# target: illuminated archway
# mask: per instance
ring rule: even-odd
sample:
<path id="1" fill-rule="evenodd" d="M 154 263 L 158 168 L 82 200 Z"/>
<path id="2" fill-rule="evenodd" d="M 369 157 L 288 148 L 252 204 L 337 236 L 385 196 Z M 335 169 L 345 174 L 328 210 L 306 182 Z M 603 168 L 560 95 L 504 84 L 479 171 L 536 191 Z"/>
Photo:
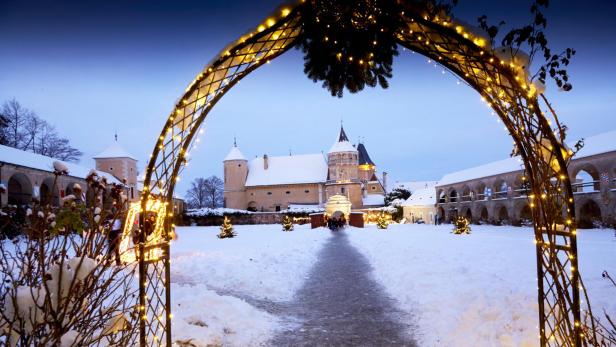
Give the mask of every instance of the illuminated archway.
<path id="1" fill-rule="evenodd" d="M 504 61 L 488 47 L 485 39 L 447 17 L 427 16 L 429 12 L 416 6 L 400 14 L 405 24 L 403 29 L 396 33 L 399 45 L 428 57 L 448 69 L 478 92 L 499 117 L 510 134 L 525 165 L 525 178 L 530 182 L 531 192 L 528 196 L 534 222 L 536 243 L 540 340 L 542 346 L 583 346 L 591 337 L 583 335 L 580 305 L 580 288 L 583 289 L 578 272 L 575 215 L 572 189 L 566 169 L 572 153 L 564 145 L 564 134 L 555 114 L 543 115 L 535 87 L 527 81 L 516 61 Z M 218 100 L 241 79 L 257 68 L 279 56 L 295 45 L 302 29 L 302 12 L 306 3 L 302 1 L 295 5 L 281 9 L 254 30 L 230 45 L 199 73 L 187 88 L 164 125 L 153 151 L 145 173 L 144 188 L 140 203 L 142 211 L 148 211 L 153 199 L 172 204 L 174 187 L 201 130 L 200 126 Z M 155 227 L 161 238 L 146 238 L 144 232 L 140 233 L 139 259 L 140 293 L 140 340 L 142 345 L 164 343 L 171 345 L 169 241 L 173 228 L 173 212 L 165 212 L 167 216 Z M 158 248 L 160 257 L 147 257 L 152 250 Z"/>

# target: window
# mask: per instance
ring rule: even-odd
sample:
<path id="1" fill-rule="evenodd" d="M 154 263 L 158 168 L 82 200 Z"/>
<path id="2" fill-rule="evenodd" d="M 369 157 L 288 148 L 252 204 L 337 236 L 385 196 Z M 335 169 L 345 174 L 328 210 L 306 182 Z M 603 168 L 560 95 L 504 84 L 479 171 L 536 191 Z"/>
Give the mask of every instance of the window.
<path id="1" fill-rule="evenodd" d="M 345 192 L 345 187 L 341 187 L 341 193 L 344 194 Z"/>
<path id="2" fill-rule="evenodd" d="M 241 164 L 238 164 L 238 167 L 241 167 Z"/>
<path id="3" fill-rule="evenodd" d="M 286 191 L 286 194 L 290 194 L 291 192 L 290 191 Z"/>
<path id="4" fill-rule="evenodd" d="M 374 186 L 372 186 L 371 189 L 374 190 L 377 188 Z"/>
<path id="5" fill-rule="evenodd" d="M 267 195 L 272 195 L 272 192 L 267 192 Z"/>
<path id="6" fill-rule="evenodd" d="M 132 187 L 131 186 L 130 191 L 131 199 L 134 199 L 134 188 Z"/>
<path id="7" fill-rule="evenodd" d="M 275 210 L 276 212 L 280 212 L 281 208 L 281 206 L 280 205 L 276 205 L 275 208 Z"/>
<path id="8" fill-rule="evenodd" d="M 309 193 L 309 190 L 305 190 L 305 193 Z"/>
<path id="9" fill-rule="evenodd" d="M 113 167 L 110 167 L 110 171 L 113 171 Z"/>
<path id="10" fill-rule="evenodd" d="M 252 192 L 249 194 L 252 196 L 254 196 L 254 193 Z"/>

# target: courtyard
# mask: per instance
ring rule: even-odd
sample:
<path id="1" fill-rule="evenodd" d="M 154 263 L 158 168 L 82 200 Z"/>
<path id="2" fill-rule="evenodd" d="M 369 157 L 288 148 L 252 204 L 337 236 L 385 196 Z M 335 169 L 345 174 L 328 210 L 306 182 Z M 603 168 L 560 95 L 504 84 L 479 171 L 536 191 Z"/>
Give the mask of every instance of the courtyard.
<path id="1" fill-rule="evenodd" d="M 189 342 L 196 346 L 220 345 L 231 346 L 252 346 L 271 345 L 274 340 L 283 345 L 289 341 L 280 338 L 301 332 L 305 338 L 300 345 L 340 345 L 351 338 L 383 327 L 368 317 L 340 318 L 338 322 L 360 321 L 365 326 L 354 325 L 355 332 L 305 324 L 311 317 L 304 312 L 313 301 L 305 299 L 306 284 L 315 296 L 324 295 L 311 284 L 312 278 L 324 275 L 313 270 L 325 270 L 323 254 L 347 247 L 339 238 L 348 238 L 348 244 L 368 266 L 358 263 L 358 270 L 346 264 L 348 271 L 366 272 L 356 275 L 357 283 L 347 288 L 335 288 L 348 285 L 342 281 L 332 284 L 322 283 L 323 288 L 333 294 L 323 296 L 328 302 L 322 308 L 337 302 L 348 302 L 347 308 L 336 304 L 341 316 L 362 303 L 361 297 L 369 293 L 388 305 L 393 312 L 356 311 L 368 315 L 374 314 L 385 321 L 402 339 L 393 345 L 446 346 L 534 346 L 538 345 L 535 258 L 532 228 L 521 227 L 473 226 L 471 235 L 453 235 L 451 225 L 392 224 L 384 231 L 371 224 L 364 229 L 349 227 L 337 233 L 324 228 L 312 229 L 308 226 L 296 226 L 294 231 L 286 233 L 277 225 L 235 226 L 238 236 L 221 242 L 216 238 L 218 227 L 180 227 L 172 248 L 172 297 L 174 317 L 174 340 Z M 581 269 L 595 312 L 616 312 L 614 287 L 601 275 L 604 270 L 616 274 L 616 238 L 613 230 L 579 230 L 578 241 Z M 363 288 L 363 275 L 367 284 L 374 280 L 377 288 Z M 318 330 L 310 334 L 300 329 Z M 363 344 L 376 345 L 365 339 Z"/>

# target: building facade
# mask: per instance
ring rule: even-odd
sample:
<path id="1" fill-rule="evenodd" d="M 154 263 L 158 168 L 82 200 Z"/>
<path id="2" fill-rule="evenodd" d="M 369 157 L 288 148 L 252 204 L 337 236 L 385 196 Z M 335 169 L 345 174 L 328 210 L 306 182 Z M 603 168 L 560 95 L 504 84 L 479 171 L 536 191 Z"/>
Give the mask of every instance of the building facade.
<path id="1" fill-rule="evenodd" d="M 51 204 L 57 206 L 61 198 L 74 193 L 74 188 L 76 184 L 80 186 L 84 194 L 87 187 L 85 179 L 92 169 L 73 163 L 65 162 L 49 157 L 5 146 L 0 146 L 0 183 L 4 191 L 0 196 L 0 206 L 15 205 L 29 205 L 34 200 L 50 199 Z M 134 190 L 135 185 L 130 186 L 130 182 L 136 182 L 137 176 L 136 160 L 126 153 L 118 144 L 114 144 L 102 152 L 103 156 L 95 156 L 96 173 L 100 176 L 106 178 L 109 183 L 122 184 L 126 183 L 126 193 L 130 200 L 135 201 L 139 199 Z M 68 175 L 59 176 L 56 182 L 52 164 L 57 161 L 62 162 L 69 170 Z M 121 153 L 125 153 L 117 157 L 113 157 L 113 153 Z"/>
<path id="2" fill-rule="evenodd" d="M 450 221 L 457 216 L 464 216 L 476 223 L 510 224 L 518 225 L 531 223 L 532 215 L 527 195 L 527 183 L 524 177 L 523 163 L 520 158 L 510 158 L 505 160 L 445 175 L 435 189 L 436 199 L 435 212 L 442 221 Z M 614 225 L 616 220 L 616 131 L 585 138 L 585 145 L 571 161 L 568 170 L 573 187 L 576 210 L 575 214 L 581 229 L 599 225 Z"/>
<path id="3" fill-rule="evenodd" d="M 224 195 L 225 207 L 237 209 L 268 212 L 287 210 L 290 205 L 322 207 L 331 195 L 344 195 L 351 201 L 353 209 L 361 209 L 374 206 L 382 206 L 386 186 L 376 177 L 376 166 L 369 156 L 364 144 L 360 143 L 356 146 L 351 144 L 342 126 L 338 138 L 328 152 L 326 157 L 322 154 L 275 156 L 264 155 L 248 161 L 235 144 L 223 161 L 224 171 Z"/>
<path id="4" fill-rule="evenodd" d="M 78 164 L 65 162 L 49 157 L 0 145 L 0 207 L 11 205 L 17 206 L 24 205 L 29 205 L 34 201 L 50 202 L 54 207 L 59 205 L 61 198 L 74 193 L 74 188 L 76 184 L 80 186 L 83 194 L 88 187 L 85 179 L 93 169 Z M 108 183 L 121 184 L 125 186 L 125 194 L 131 203 L 139 200 L 141 186 L 138 178 L 137 159 L 122 148 L 116 139 L 109 147 L 94 157 L 96 173 L 101 177 L 105 177 Z M 59 176 L 56 181 L 52 164 L 57 161 L 62 162 L 69 170 L 68 175 Z M 184 204 L 182 199 L 174 198 L 174 213 L 179 214 L 183 212 Z M 52 201 L 41 201 L 48 198 Z"/>

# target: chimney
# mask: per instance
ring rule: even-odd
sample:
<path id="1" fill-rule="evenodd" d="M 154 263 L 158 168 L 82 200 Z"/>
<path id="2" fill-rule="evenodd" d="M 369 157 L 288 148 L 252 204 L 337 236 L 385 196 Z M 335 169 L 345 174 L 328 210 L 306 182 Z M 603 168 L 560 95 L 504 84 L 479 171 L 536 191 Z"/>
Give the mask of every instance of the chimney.
<path id="1" fill-rule="evenodd" d="M 387 176 L 388 176 L 387 172 L 384 171 L 382 175 L 382 181 L 383 189 L 384 189 L 386 193 L 387 191 Z"/>
<path id="2" fill-rule="evenodd" d="M 269 163 L 267 154 L 264 154 L 263 159 L 264 165 L 264 169 L 267 170 L 269 165 L 268 165 Z"/>

